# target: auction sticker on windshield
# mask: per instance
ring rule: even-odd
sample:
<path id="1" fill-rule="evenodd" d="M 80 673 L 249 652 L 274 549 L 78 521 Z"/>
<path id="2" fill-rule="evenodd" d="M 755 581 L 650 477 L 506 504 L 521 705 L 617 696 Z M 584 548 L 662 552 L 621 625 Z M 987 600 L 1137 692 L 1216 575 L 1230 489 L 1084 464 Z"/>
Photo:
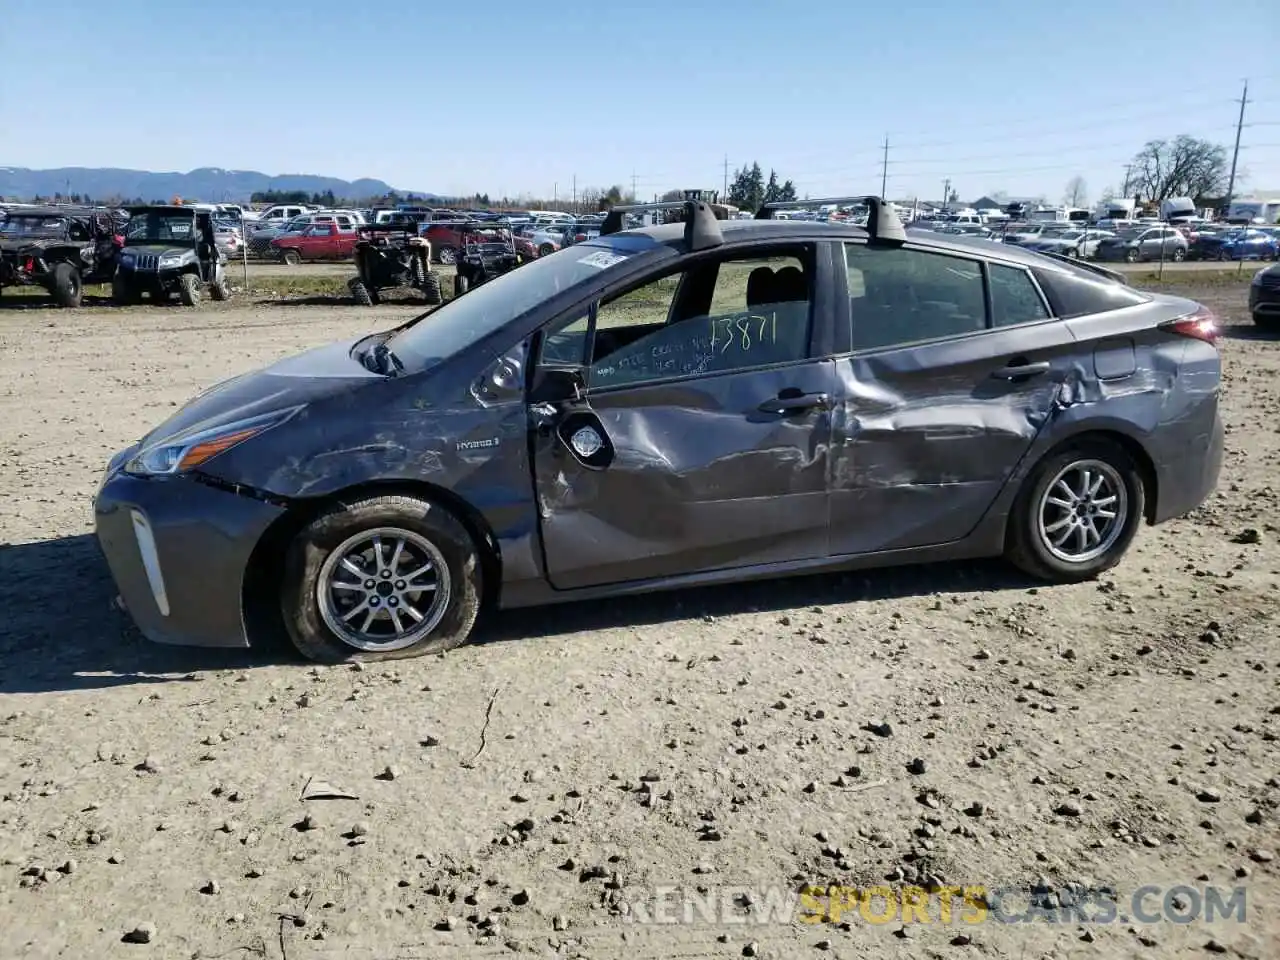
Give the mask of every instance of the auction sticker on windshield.
<path id="1" fill-rule="evenodd" d="M 598 251 L 579 259 L 578 262 L 584 264 L 602 269 L 610 267 L 626 259 L 626 255 L 619 254 L 607 251 Z"/>

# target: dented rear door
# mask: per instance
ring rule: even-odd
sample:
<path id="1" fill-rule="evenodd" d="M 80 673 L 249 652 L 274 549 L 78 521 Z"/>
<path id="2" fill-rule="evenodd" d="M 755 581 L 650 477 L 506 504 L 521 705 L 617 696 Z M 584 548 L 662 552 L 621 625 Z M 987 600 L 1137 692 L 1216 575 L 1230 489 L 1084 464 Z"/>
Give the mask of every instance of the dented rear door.
<path id="1" fill-rule="evenodd" d="M 838 360 L 839 401 L 833 419 L 832 554 L 849 555 L 928 546 L 960 540 L 973 530 L 1054 414 L 1060 390 L 1076 365 L 1077 341 L 1065 323 L 1049 317 L 1049 308 L 1028 274 L 1018 269 L 1000 281 L 1025 279 L 1037 301 L 994 302 L 991 274 L 979 263 L 987 306 L 986 328 L 924 342 L 870 346 Z M 859 314 L 855 299 L 852 311 L 855 335 Z M 892 316 L 880 315 L 878 321 L 892 324 Z"/>

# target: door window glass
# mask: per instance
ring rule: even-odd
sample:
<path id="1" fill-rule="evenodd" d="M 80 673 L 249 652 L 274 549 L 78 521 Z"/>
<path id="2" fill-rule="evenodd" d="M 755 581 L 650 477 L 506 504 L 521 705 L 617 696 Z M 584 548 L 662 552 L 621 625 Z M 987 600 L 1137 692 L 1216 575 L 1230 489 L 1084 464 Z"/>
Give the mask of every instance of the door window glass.
<path id="1" fill-rule="evenodd" d="M 1023 269 L 997 264 L 989 264 L 992 316 L 995 327 L 1035 322 L 1048 319 L 1049 314 L 1040 295 L 1028 273 Z"/>
<path id="2" fill-rule="evenodd" d="M 985 291 L 979 262 L 920 250 L 879 248 L 850 243 L 845 245 L 854 350 L 873 349 L 982 331 L 986 326 Z"/>
<path id="3" fill-rule="evenodd" d="M 664 276 L 598 306 L 595 340 L 588 375 L 589 385 L 594 388 L 620 386 L 797 361 L 807 357 L 811 308 L 812 258 L 806 250 L 792 254 L 706 261 L 681 273 Z M 548 336 L 543 348 L 544 362 L 576 362 L 584 347 L 587 326 L 585 318 L 575 318 Z"/>

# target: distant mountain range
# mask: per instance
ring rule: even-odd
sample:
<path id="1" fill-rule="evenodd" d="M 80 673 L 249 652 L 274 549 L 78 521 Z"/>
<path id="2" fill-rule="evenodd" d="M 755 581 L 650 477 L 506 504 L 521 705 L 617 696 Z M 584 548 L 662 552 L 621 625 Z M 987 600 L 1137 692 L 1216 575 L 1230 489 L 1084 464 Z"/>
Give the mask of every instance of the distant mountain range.
<path id="1" fill-rule="evenodd" d="M 187 172 L 153 172 L 127 169 L 74 167 L 50 169 L 0 167 L 0 197 L 26 201 L 37 196 L 48 198 L 56 194 L 67 196 L 77 194 L 98 201 L 119 197 L 123 199 L 168 200 L 175 195 L 191 201 L 215 202 L 246 202 L 255 192 L 276 191 L 305 191 L 310 194 L 331 191 L 336 197 L 353 200 L 383 196 L 394 189 L 382 180 L 364 178 L 353 181 L 307 174 L 286 174 L 273 176 L 254 171 L 201 168 Z M 429 200 L 436 195 L 417 191 L 396 190 L 401 196 L 411 192 Z"/>

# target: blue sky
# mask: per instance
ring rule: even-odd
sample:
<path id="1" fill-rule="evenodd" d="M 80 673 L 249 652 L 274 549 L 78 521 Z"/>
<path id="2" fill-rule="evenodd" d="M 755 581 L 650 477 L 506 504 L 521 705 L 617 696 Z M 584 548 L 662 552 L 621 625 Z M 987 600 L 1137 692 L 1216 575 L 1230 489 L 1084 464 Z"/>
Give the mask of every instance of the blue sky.
<path id="1" fill-rule="evenodd" d="M 995 191 L 1060 199 L 1068 179 L 1085 177 L 1090 201 L 1122 180 L 1125 161 L 1148 139 L 1187 133 L 1231 144 L 1242 80 L 1252 81 L 1240 164 L 1250 173 L 1243 187 L 1280 190 L 1280 20 L 1275 0 L 1053 3 L 999 0 L 799 3 L 647 0 L 643 3 L 512 2 L 363 4 L 352 0 L 175 2 L 171 0 L 6 0 L 0 43 L 0 113 L 5 119 L 0 166 L 108 166 L 180 171 L 202 166 L 384 179 L 396 187 L 442 193 L 568 195 L 574 186 L 636 185 L 641 196 L 672 188 L 722 186 L 723 168 L 757 160 L 813 196 L 880 191 L 882 140 L 890 138 L 888 194 L 939 196 L 946 177 L 966 200 Z M 63 110 L 24 79 L 48 73 L 67 94 Z"/>

